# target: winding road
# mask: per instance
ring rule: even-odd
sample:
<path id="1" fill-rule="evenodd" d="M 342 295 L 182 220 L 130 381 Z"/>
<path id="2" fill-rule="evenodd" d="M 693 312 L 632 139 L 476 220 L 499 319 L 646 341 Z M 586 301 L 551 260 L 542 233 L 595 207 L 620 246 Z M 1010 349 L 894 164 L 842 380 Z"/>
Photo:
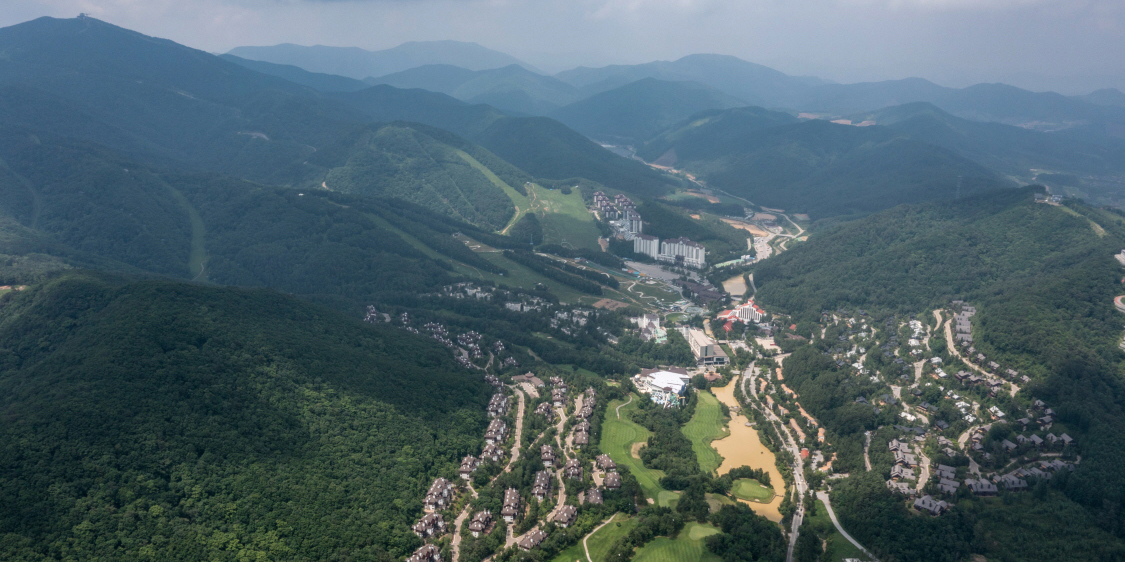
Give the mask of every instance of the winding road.
<path id="1" fill-rule="evenodd" d="M 826 492 L 816 492 L 816 498 L 822 501 L 832 522 L 840 534 L 871 559 L 877 561 L 877 558 L 866 549 L 848 533 L 843 528 L 840 524 L 831 506 L 829 496 Z"/>

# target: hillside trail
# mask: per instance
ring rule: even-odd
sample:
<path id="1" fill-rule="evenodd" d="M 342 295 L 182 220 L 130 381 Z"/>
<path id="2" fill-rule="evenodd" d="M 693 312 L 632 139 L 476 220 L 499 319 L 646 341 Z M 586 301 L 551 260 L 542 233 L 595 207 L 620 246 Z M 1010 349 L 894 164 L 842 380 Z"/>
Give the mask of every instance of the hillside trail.
<path id="1" fill-rule="evenodd" d="M 582 542 L 587 562 L 593 562 L 592 558 L 590 555 L 587 542 L 589 537 L 611 522 L 616 517 L 616 513 L 608 519 L 600 524 L 592 530 L 583 538 Z"/>

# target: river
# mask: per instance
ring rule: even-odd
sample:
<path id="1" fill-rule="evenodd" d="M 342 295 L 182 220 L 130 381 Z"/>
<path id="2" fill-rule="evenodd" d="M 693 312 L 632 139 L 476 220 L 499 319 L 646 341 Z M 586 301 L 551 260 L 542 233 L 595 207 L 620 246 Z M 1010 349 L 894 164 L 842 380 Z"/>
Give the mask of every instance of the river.
<path id="1" fill-rule="evenodd" d="M 724 459 L 717 473 L 722 475 L 739 466 L 746 466 L 763 469 L 770 475 L 771 484 L 775 493 L 774 499 L 768 504 L 739 500 L 751 507 L 755 512 L 774 522 L 780 522 L 782 518 L 779 509 L 784 490 L 784 481 L 775 464 L 775 456 L 761 441 L 755 428 L 745 426 L 748 420 L 744 415 L 732 413 L 729 424 L 730 436 L 710 443 Z M 720 401 L 733 409 L 739 407 L 734 396 L 735 385 L 739 383 L 739 377 L 735 377 L 726 387 L 717 387 L 712 389 Z"/>

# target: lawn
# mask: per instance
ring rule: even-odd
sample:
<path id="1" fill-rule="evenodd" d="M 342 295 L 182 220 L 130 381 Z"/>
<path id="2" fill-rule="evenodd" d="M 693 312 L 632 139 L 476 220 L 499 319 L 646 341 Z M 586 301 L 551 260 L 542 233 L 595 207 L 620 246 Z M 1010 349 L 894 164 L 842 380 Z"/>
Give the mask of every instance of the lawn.
<path id="1" fill-rule="evenodd" d="M 772 500 L 775 494 L 772 488 L 766 487 L 760 484 L 757 480 L 749 479 L 739 479 L 734 482 L 731 489 L 732 494 L 739 499 L 768 503 Z"/>
<path id="2" fill-rule="evenodd" d="M 612 545 L 635 527 L 637 522 L 636 518 L 630 517 L 623 514 L 615 514 L 613 520 L 588 538 L 587 543 L 591 559 L 595 562 L 602 562 Z"/>
<path id="3" fill-rule="evenodd" d="M 633 443 L 645 443 L 651 434 L 647 429 L 632 421 L 631 416 L 637 407 L 638 401 L 644 398 L 633 393 L 632 401 L 620 408 L 620 418 L 617 417 L 617 406 L 624 402 L 619 400 L 612 401 L 607 407 L 605 420 L 602 426 L 600 449 L 611 457 L 615 463 L 627 467 L 637 480 L 647 498 L 651 498 L 661 505 L 670 506 L 678 497 L 677 493 L 664 490 L 659 484 L 659 479 L 664 475 L 663 471 L 655 470 L 644 467 L 641 460 L 632 455 Z"/>
<path id="4" fill-rule="evenodd" d="M 683 298 L 680 294 L 671 291 L 659 285 L 649 285 L 639 282 L 634 283 L 631 281 L 621 281 L 621 287 L 623 291 L 627 291 L 641 296 L 654 298 L 662 301 L 667 304 L 673 303 Z M 645 301 L 651 303 L 651 299 Z"/>
<path id="5" fill-rule="evenodd" d="M 493 280 L 498 283 L 530 289 L 534 289 L 537 282 L 549 287 L 550 292 L 556 295 L 563 302 L 572 303 L 576 302 L 586 294 L 556 281 L 545 277 L 523 266 L 505 258 L 500 252 L 486 252 L 478 255 L 509 272 L 507 275 L 502 276 L 484 272 L 478 272 L 481 278 Z"/>
<path id="6" fill-rule="evenodd" d="M 840 562 L 848 558 L 855 558 L 861 560 L 869 560 L 865 555 L 849 541 L 837 532 L 822 501 L 816 500 L 816 515 L 807 519 L 814 526 L 826 541 L 826 550 L 829 560 Z"/>
<path id="7" fill-rule="evenodd" d="M 693 417 L 683 428 L 683 433 L 692 443 L 692 447 L 702 471 L 706 473 L 713 473 L 721 464 L 723 459 L 715 449 L 710 445 L 711 441 L 725 437 L 729 434 L 725 427 L 724 419 L 719 401 L 711 392 L 699 391 L 698 400 Z"/>
<path id="8" fill-rule="evenodd" d="M 543 230 L 545 242 L 559 244 L 566 247 L 577 248 L 585 248 L 601 251 L 598 241 L 600 233 L 591 214 L 578 191 L 573 189 L 570 194 L 564 194 L 559 190 L 550 190 L 533 183 L 529 188 L 532 208 L 539 218 Z"/>
<path id="9" fill-rule="evenodd" d="M 638 562 L 670 562 L 701 561 L 714 562 L 721 561 L 720 557 L 709 551 L 704 544 L 704 539 L 711 535 L 718 534 L 720 530 L 710 525 L 691 522 L 684 527 L 676 538 L 658 537 L 653 540 L 637 551 L 633 561 Z"/>

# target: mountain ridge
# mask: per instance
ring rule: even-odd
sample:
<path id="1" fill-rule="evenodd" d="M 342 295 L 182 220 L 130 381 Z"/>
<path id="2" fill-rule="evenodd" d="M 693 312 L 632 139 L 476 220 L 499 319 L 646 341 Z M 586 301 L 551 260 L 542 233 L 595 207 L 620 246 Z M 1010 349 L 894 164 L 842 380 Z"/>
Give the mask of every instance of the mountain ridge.
<path id="1" fill-rule="evenodd" d="M 447 40 L 432 41 L 413 41 L 404 43 L 392 48 L 374 51 L 353 47 L 337 47 L 320 45 L 304 46 L 289 43 L 262 47 L 236 47 L 227 53 L 247 59 L 297 66 L 311 72 L 334 74 L 360 80 L 370 77 L 377 77 L 428 64 L 449 64 L 473 70 L 483 70 L 517 64 L 533 72 L 540 73 L 534 67 L 509 55 L 482 46 L 476 43 Z"/>

